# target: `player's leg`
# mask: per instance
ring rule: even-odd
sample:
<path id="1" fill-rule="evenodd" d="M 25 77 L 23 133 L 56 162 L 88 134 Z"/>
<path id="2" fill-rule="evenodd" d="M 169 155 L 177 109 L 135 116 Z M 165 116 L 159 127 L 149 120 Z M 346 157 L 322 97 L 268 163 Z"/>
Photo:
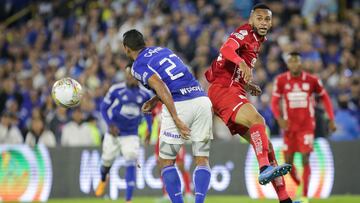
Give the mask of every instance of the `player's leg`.
<path id="1" fill-rule="evenodd" d="M 289 131 L 285 131 L 283 141 L 284 139 L 284 149 L 283 151 L 285 159 L 285 162 L 292 165 L 292 168 L 290 172 L 290 175 L 294 182 L 298 185 L 300 184 L 300 179 L 298 176 L 296 168 L 293 162 L 294 158 L 294 155 L 298 148 L 298 145 L 297 140 L 294 133 Z"/>
<path id="2" fill-rule="evenodd" d="M 249 128 L 250 138 L 250 143 L 253 147 L 259 164 L 260 171 L 259 180 L 260 184 L 266 184 L 271 181 L 275 178 L 279 176 L 284 175 L 291 170 L 291 165 L 287 164 L 284 164 L 280 166 L 274 167 L 271 166 L 268 158 L 269 152 L 269 141 L 267 136 L 264 118 L 260 115 L 253 105 L 249 103 L 241 105 L 236 113 L 231 118 L 233 122 L 237 124 L 242 125 Z"/>
<path id="3" fill-rule="evenodd" d="M 120 144 L 117 136 L 114 136 L 108 133 L 107 132 L 104 136 L 103 146 L 102 151 L 102 155 L 101 160 L 102 158 L 102 164 L 100 170 L 101 176 L 101 180 L 98 185 L 96 190 L 95 193 L 96 196 L 102 196 L 105 192 L 106 187 L 108 180 L 108 175 L 112 164 L 116 157 L 119 153 L 120 148 Z"/>
<path id="4" fill-rule="evenodd" d="M 180 177 L 177 170 L 175 166 L 175 160 L 178 153 L 184 141 L 180 137 L 178 130 L 171 116 L 166 107 L 163 106 L 161 117 L 161 127 L 159 139 L 159 163 L 161 170 L 161 176 L 167 193 L 173 203 L 183 203 L 183 197 L 181 189 L 181 184 Z M 175 102 L 176 109 L 179 114 L 181 120 L 187 124 L 189 122 L 183 117 L 186 113 L 181 108 L 181 102 Z"/>
<path id="5" fill-rule="evenodd" d="M 120 137 L 119 139 L 121 147 L 121 153 L 123 156 L 126 162 L 126 171 L 125 176 L 126 186 L 127 184 L 126 190 L 125 199 L 127 203 L 130 203 L 132 199 L 135 186 L 136 178 L 136 169 L 137 159 L 139 155 L 140 141 L 139 137 L 136 135 L 132 135 L 134 136 L 128 136 Z"/>
<path id="6" fill-rule="evenodd" d="M 211 170 L 209 164 L 210 145 L 213 138 L 212 128 L 213 124 L 213 120 L 212 105 L 210 100 L 206 97 L 201 97 L 194 100 L 191 106 L 196 107 L 193 111 L 195 112 L 193 121 L 191 125 L 191 135 L 193 155 L 195 157 L 196 167 L 193 173 L 193 179 L 195 191 L 195 203 L 203 203 L 205 200 L 207 192 L 209 187 L 211 176 Z"/>
<path id="7" fill-rule="evenodd" d="M 302 155 L 303 173 L 302 177 L 303 185 L 303 196 L 304 201 L 307 201 L 306 197 L 307 197 L 311 171 L 309 160 L 310 160 L 310 153 L 313 151 L 314 133 L 313 131 L 306 131 L 302 132 L 298 132 L 297 136 L 296 136 L 298 144 L 298 150 Z"/>
<path id="8" fill-rule="evenodd" d="M 203 142 L 193 142 L 192 146 L 193 148 L 193 154 L 195 158 L 196 167 L 193 173 L 193 179 L 195 190 L 195 203 L 203 203 L 205 200 L 209 186 L 211 178 L 211 170 L 209 164 L 209 160 L 208 160 L 210 148 L 210 140 Z"/>
<path id="9" fill-rule="evenodd" d="M 280 176 L 271 181 L 274 188 L 280 201 L 280 203 L 291 203 L 292 201 L 289 196 L 286 190 L 286 186 L 285 183 L 284 178 Z M 269 149 L 268 158 L 271 165 L 275 167 L 278 165 L 277 162 L 274 149 L 272 144 L 269 140 Z M 243 137 L 249 142 L 250 142 L 250 134 L 248 130 L 247 133 L 245 133 Z"/>
<path id="10" fill-rule="evenodd" d="M 293 162 L 294 158 L 294 153 L 284 151 L 285 162 L 292 165 L 292 168 L 290 172 L 290 175 L 292 179 L 295 183 L 297 185 L 301 184 L 300 183 L 300 180 L 297 173 L 296 167 Z"/>
<path id="11" fill-rule="evenodd" d="M 165 141 L 160 140 L 160 141 L 159 164 L 162 169 L 161 172 L 161 176 L 166 190 L 172 202 L 173 203 L 184 203 L 183 198 L 181 190 L 181 181 L 177 170 L 175 166 L 175 162 L 176 156 L 182 145 L 178 144 L 170 144 L 163 142 Z"/>
<path id="12" fill-rule="evenodd" d="M 302 157 L 303 171 L 302 182 L 303 180 L 303 197 L 307 197 L 308 193 L 309 182 L 310 180 L 311 170 L 309 161 L 310 157 L 310 153 L 302 153 Z"/>
<path id="13" fill-rule="evenodd" d="M 185 157 L 186 153 L 185 146 L 183 146 L 178 153 L 176 160 L 176 164 L 182 175 L 183 180 L 185 189 L 185 195 L 190 196 L 192 195 L 191 186 L 190 176 L 189 172 L 185 169 Z"/>

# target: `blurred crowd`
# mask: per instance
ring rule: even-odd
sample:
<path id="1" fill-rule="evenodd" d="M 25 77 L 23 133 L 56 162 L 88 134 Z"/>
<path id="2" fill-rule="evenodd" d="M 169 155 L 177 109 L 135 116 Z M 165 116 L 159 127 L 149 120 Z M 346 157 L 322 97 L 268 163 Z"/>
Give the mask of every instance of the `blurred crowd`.
<path id="1" fill-rule="evenodd" d="M 123 32 L 134 28 L 144 33 L 148 45 L 166 46 L 174 50 L 189 66 L 192 71 L 206 88 L 207 84 L 203 74 L 213 59 L 217 57 L 219 48 L 233 30 L 247 21 L 252 6 L 260 1 L 252 0 L 128 0 L 56 0 L 52 1 L 6 0 L 0 7 L 0 109 L 0 143 L 27 143 L 31 145 L 41 142 L 49 146 L 98 146 L 101 142 L 101 136 L 106 129 L 99 113 L 99 105 L 111 84 L 124 81 L 124 69 L 129 60 L 124 55 L 121 41 Z M 360 138 L 360 100 L 360 48 L 360 3 L 356 1 L 344 1 L 328 0 L 315 1 L 309 0 L 261 1 L 268 4 L 273 12 L 273 27 L 262 50 L 254 72 L 254 81 L 260 85 L 263 90 L 262 97 L 250 97 L 265 118 L 272 136 L 281 134 L 271 112 L 269 103 L 271 96 L 272 83 L 275 76 L 287 70 L 283 60 L 283 55 L 296 49 L 302 53 L 304 69 L 317 75 L 321 78 L 333 101 L 338 129 L 330 138 L 336 140 L 351 140 Z M 65 76 L 71 77 L 79 81 L 86 90 L 80 106 L 74 109 L 66 109 L 56 106 L 52 100 L 50 92 L 53 82 Z M 327 135 L 326 116 L 319 102 L 316 108 L 317 134 L 321 136 Z M 10 24 L 5 24 L 10 16 L 31 5 L 31 12 Z M 216 121 L 215 135 L 224 139 L 228 136 L 221 125 Z"/>

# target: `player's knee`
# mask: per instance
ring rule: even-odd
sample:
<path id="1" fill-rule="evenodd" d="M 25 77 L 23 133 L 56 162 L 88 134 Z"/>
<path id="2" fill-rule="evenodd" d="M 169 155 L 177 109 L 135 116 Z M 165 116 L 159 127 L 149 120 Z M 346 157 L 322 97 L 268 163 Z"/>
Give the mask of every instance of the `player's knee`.
<path id="1" fill-rule="evenodd" d="M 208 157 L 202 156 L 196 156 L 195 159 L 195 164 L 198 166 L 209 166 L 209 164 Z"/>
<path id="2" fill-rule="evenodd" d="M 124 155 L 124 159 L 127 161 L 133 161 L 137 159 L 138 155 L 137 153 L 129 152 L 131 153 L 126 153 L 128 154 Z"/>
<path id="3" fill-rule="evenodd" d="M 114 160 L 110 159 L 102 159 L 102 165 L 106 167 L 111 167 Z"/>
<path id="4" fill-rule="evenodd" d="M 159 162 L 160 168 L 163 168 L 168 166 L 173 165 L 175 164 L 175 160 L 168 159 L 164 159 L 160 157 L 159 158 Z"/>
<path id="5" fill-rule="evenodd" d="M 265 125 L 265 119 L 258 113 L 257 113 L 251 117 L 250 120 L 250 125 L 261 124 Z"/>
<path id="6" fill-rule="evenodd" d="M 302 154 L 302 161 L 303 165 L 305 165 L 309 164 L 309 159 L 310 155 L 308 154 Z"/>

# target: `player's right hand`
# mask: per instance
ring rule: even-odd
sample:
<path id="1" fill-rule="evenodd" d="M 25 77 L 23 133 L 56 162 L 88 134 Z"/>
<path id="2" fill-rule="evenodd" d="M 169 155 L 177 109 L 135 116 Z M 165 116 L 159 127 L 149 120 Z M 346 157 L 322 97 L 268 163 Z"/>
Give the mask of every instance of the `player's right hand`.
<path id="1" fill-rule="evenodd" d="M 251 82 L 252 77 L 252 73 L 251 68 L 247 66 L 247 64 L 243 61 L 238 64 L 239 68 L 241 71 L 241 76 L 245 82 L 245 83 L 249 83 L 250 80 Z"/>
<path id="2" fill-rule="evenodd" d="M 118 127 L 114 124 L 110 124 L 109 128 L 109 132 L 112 136 L 117 137 L 120 133 L 120 131 Z"/>
<path id="3" fill-rule="evenodd" d="M 287 120 L 286 120 L 282 118 L 278 118 L 277 121 L 281 129 L 286 130 L 288 129 L 288 124 Z"/>
<path id="4" fill-rule="evenodd" d="M 252 83 L 253 82 L 249 82 L 248 85 L 247 83 L 245 89 L 246 87 L 247 91 L 253 96 L 259 96 L 262 92 L 261 88 L 257 85 Z"/>
<path id="5" fill-rule="evenodd" d="M 190 139 L 190 131 L 191 131 L 189 127 L 182 121 L 178 118 L 177 118 L 175 119 L 174 120 L 174 121 L 177 127 L 180 132 L 181 137 L 186 140 Z"/>

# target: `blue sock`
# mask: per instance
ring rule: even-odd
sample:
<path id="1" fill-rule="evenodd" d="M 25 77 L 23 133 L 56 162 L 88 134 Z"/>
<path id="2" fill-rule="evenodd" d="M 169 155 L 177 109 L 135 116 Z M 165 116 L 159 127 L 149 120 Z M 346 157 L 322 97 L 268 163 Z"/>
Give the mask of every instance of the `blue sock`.
<path id="1" fill-rule="evenodd" d="M 126 168 L 126 173 L 125 177 L 127 186 L 126 191 L 126 201 L 130 201 L 132 199 L 133 193 L 133 192 L 135 185 L 136 170 L 135 166 L 131 165 Z"/>
<path id="2" fill-rule="evenodd" d="M 104 182 L 105 182 L 107 174 L 109 173 L 111 167 L 107 167 L 102 165 L 100 170 L 101 176 L 101 181 Z"/>
<path id="3" fill-rule="evenodd" d="M 205 199 L 209 186 L 210 182 L 211 174 L 210 168 L 207 166 L 197 166 L 195 170 L 194 171 L 193 179 L 195 188 L 195 203 L 203 203 Z"/>
<path id="4" fill-rule="evenodd" d="M 163 168 L 161 173 L 166 190 L 172 202 L 173 203 L 183 203 L 184 201 L 182 195 L 181 187 L 181 183 L 180 178 L 176 169 L 172 164 L 171 166 L 167 166 Z"/>

